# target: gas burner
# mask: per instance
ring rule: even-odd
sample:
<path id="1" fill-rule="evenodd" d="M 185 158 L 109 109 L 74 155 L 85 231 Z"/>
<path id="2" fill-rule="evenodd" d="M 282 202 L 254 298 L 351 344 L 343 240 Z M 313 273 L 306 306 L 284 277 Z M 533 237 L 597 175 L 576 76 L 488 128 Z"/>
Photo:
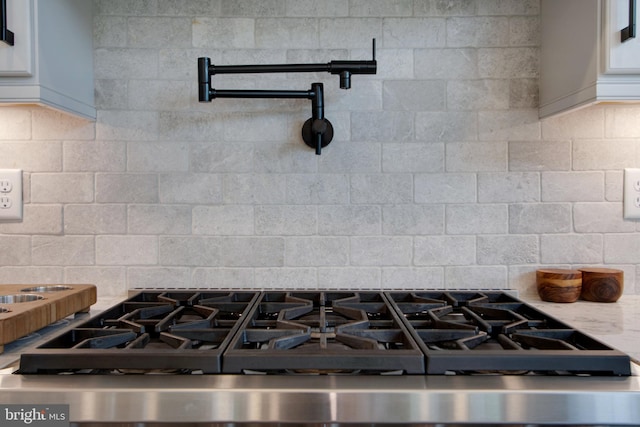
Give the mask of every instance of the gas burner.
<path id="1" fill-rule="evenodd" d="M 259 294 L 254 292 L 168 292 L 161 291 L 139 293 L 95 317 L 45 343 L 32 352 L 22 356 L 19 371 L 23 373 L 67 373 L 71 372 L 112 373 L 178 373 L 198 371 L 209 373 L 221 372 L 222 353 Z"/>
<path id="2" fill-rule="evenodd" d="M 463 373 L 541 373 L 630 375 L 630 360 L 628 356 L 610 348 L 505 293 L 499 292 L 445 292 L 428 292 L 406 293 L 394 292 L 387 294 L 402 313 L 404 321 L 410 325 L 409 329 L 426 355 L 426 372 L 430 374 Z"/>
<path id="3" fill-rule="evenodd" d="M 249 370 L 275 372 L 347 372 L 364 370 L 370 373 L 378 373 L 394 370 L 401 370 L 407 373 L 423 373 L 423 357 L 399 317 L 391 308 L 381 293 L 371 292 L 328 292 L 268 292 L 264 294 L 242 326 L 243 333 L 232 341 L 224 356 L 223 371 L 230 373 L 237 373 Z"/>

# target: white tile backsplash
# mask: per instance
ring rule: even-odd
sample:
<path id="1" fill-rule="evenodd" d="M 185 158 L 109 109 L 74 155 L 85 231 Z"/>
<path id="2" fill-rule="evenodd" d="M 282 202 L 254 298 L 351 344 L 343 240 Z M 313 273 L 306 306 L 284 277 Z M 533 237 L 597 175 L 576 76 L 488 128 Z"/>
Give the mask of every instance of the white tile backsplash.
<path id="1" fill-rule="evenodd" d="M 623 168 L 640 166 L 640 107 L 632 104 L 594 106 L 540 121 L 538 117 L 539 0 L 392 0 L 188 0 L 94 0 L 95 89 L 98 117 L 95 123 L 36 106 L 0 107 L 0 168 L 24 169 L 24 221 L 0 224 L 0 283 L 96 283 L 100 295 L 121 295 L 133 287 L 199 288 L 501 289 L 514 288 L 525 294 L 535 293 L 535 269 L 601 266 L 625 270 L 625 293 L 640 293 L 640 222 L 621 218 Z M 318 156 L 301 141 L 300 128 L 311 113 L 308 100 L 222 99 L 198 103 L 196 58 L 208 55 L 214 64 L 320 63 L 344 59 L 371 59 L 371 38 L 377 38 L 378 74 L 353 76 L 350 91 L 339 89 L 337 75 L 318 74 L 213 75 L 215 88 L 308 90 L 313 81 L 325 86 L 325 115 L 334 125 L 334 141 Z"/>

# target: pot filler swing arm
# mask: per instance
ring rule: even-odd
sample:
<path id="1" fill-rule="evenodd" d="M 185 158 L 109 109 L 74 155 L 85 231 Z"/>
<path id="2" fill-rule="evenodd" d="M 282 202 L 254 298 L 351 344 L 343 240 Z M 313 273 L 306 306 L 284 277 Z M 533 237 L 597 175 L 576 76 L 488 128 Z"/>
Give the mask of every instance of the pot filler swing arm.
<path id="1" fill-rule="evenodd" d="M 231 65 L 217 66 L 211 63 L 210 57 L 198 57 L 199 102 L 210 102 L 215 98 L 275 98 L 308 99 L 312 102 L 312 117 L 305 122 L 302 129 L 302 136 L 304 141 L 309 147 L 314 148 L 317 155 L 321 155 L 321 149 L 329 144 L 333 137 L 333 126 L 324 116 L 324 94 L 322 83 L 312 83 L 310 90 L 223 90 L 212 88 L 211 76 L 217 74 L 281 73 L 302 72 L 321 72 L 325 71 L 340 76 L 340 89 L 351 89 L 351 75 L 356 74 L 376 74 L 377 64 L 375 57 L 375 38 L 372 42 L 372 60 L 334 60 L 327 63 L 299 64 L 245 65 Z"/>

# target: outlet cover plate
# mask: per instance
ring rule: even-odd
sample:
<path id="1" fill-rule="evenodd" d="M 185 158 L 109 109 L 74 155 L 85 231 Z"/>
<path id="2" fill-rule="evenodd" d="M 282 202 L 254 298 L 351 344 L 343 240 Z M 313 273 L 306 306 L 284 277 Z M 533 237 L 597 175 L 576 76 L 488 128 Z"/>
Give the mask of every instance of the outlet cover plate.
<path id="1" fill-rule="evenodd" d="M 624 210 L 623 217 L 626 219 L 640 219 L 640 168 L 626 168 L 624 171 L 624 182 L 623 197 L 624 201 L 623 206 Z"/>
<path id="2" fill-rule="evenodd" d="M 20 221 L 23 217 L 23 198 L 22 169 L 0 169 L 0 221 Z"/>

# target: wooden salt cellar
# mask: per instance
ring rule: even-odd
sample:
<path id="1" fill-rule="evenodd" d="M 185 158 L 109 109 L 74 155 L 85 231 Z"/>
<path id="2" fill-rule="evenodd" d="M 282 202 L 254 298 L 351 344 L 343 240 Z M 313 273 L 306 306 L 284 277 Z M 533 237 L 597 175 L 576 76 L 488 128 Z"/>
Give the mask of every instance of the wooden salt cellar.
<path id="1" fill-rule="evenodd" d="M 582 275 L 582 286 L 581 297 L 585 300 L 599 302 L 614 302 L 618 300 L 623 293 L 624 281 L 624 274 L 622 270 L 602 268 L 585 268 L 581 269 Z"/>
<path id="2" fill-rule="evenodd" d="M 542 269 L 536 271 L 536 281 L 538 294 L 542 300 L 552 302 L 567 303 L 574 302 L 581 296 L 582 282 L 582 272 L 578 270 L 562 269 Z"/>

